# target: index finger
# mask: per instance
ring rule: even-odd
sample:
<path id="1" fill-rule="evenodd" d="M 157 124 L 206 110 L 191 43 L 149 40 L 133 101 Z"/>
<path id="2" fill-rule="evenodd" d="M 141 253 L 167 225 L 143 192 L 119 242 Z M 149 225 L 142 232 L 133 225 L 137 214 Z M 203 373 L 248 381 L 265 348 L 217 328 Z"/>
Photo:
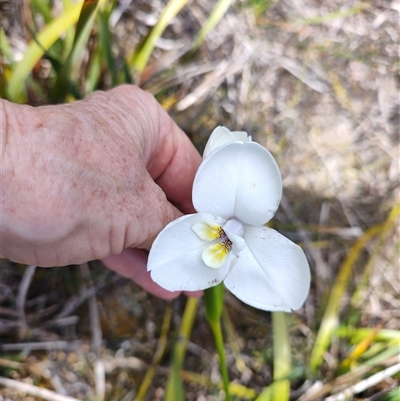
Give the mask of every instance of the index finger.
<path id="1" fill-rule="evenodd" d="M 146 103 L 149 120 L 154 122 L 151 126 L 151 132 L 144 136 L 149 140 L 148 144 L 150 148 L 147 154 L 146 167 L 153 179 L 162 189 L 171 203 L 184 213 L 191 213 L 195 212 L 192 202 L 192 188 L 195 175 L 202 159 L 199 153 L 186 135 L 178 126 L 152 95 L 142 91 L 143 98 Z"/>
<path id="2" fill-rule="evenodd" d="M 158 170 L 159 174 L 152 177 L 155 181 L 163 190 L 171 203 L 184 213 L 191 213 L 195 212 L 192 202 L 192 190 L 194 178 L 202 159 L 198 152 L 187 136 L 183 132 L 162 109 L 163 116 L 161 118 L 164 122 L 160 126 L 158 146 L 154 148 L 151 161 L 148 165 L 149 172 Z"/>
<path id="3" fill-rule="evenodd" d="M 128 107 L 132 109 L 131 115 L 137 119 L 136 128 L 142 131 L 139 136 L 142 150 L 142 155 L 148 171 L 153 180 L 160 186 L 171 203 L 184 213 L 195 213 L 192 202 L 192 186 L 196 172 L 201 162 L 201 157 L 189 139 L 166 112 L 151 94 L 131 85 L 123 85 L 113 89 L 114 93 L 124 96 L 127 101 Z"/>

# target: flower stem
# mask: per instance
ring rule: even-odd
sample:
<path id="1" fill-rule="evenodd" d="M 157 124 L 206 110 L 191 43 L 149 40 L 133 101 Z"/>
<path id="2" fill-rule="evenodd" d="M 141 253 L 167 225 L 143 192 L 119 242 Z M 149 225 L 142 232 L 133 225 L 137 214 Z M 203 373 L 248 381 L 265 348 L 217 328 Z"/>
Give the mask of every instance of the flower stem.
<path id="1" fill-rule="evenodd" d="M 221 326 L 220 321 L 216 323 L 209 324 L 213 332 L 217 351 L 219 357 L 220 367 L 223 382 L 223 386 L 225 393 L 225 401 L 231 401 L 229 390 L 229 383 L 228 372 L 225 355 L 224 348 Z"/>
<path id="2" fill-rule="evenodd" d="M 289 377 L 291 370 L 291 350 L 285 312 L 272 312 L 273 332 L 274 369 L 273 378 L 274 380 L 272 384 L 265 389 L 254 401 L 273 401 L 277 400 L 282 401 L 288 401 L 290 398 L 290 382 Z"/>
<path id="3" fill-rule="evenodd" d="M 213 333 L 216 347 L 220 363 L 220 369 L 222 377 L 225 394 L 225 401 L 231 401 L 229 390 L 229 383 L 228 372 L 224 349 L 224 345 L 221 327 L 221 317 L 223 306 L 223 288 L 222 284 L 204 290 L 205 315 Z"/>
<path id="4" fill-rule="evenodd" d="M 284 401 L 289 400 L 290 396 L 290 380 L 286 378 L 290 375 L 291 369 L 291 349 L 287 327 L 286 316 L 286 312 L 272 312 L 273 332 L 274 364 L 274 372 L 273 376 L 274 380 L 273 389 L 273 393 L 274 399 L 278 399 Z"/>

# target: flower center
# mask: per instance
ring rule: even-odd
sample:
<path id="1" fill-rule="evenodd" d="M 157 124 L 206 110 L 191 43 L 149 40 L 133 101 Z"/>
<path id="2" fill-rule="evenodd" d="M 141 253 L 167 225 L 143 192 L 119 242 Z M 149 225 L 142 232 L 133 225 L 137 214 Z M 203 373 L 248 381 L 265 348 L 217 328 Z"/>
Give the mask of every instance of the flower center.
<path id="1" fill-rule="evenodd" d="M 236 256 L 245 246 L 245 241 L 243 238 L 244 228 L 242 223 L 235 218 L 228 220 L 222 227 L 214 221 L 203 221 L 194 225 L 192 228 L 199 238 L 208 242 L 213 242 L 202 252 L 202 259 L 207 266 L 213 268 L 220 268 L 226 261 L 230 251 Z"/>

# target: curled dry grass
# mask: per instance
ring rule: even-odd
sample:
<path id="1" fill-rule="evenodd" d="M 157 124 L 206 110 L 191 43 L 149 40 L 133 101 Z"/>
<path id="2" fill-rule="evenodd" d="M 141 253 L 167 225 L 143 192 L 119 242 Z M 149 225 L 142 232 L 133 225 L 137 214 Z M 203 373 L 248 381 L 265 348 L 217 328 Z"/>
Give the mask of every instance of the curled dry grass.
<path id="1" fill-rule="evenodd" d="M 309 299 L 300 311 L 288 317 L 288 329 L 292 348 L 291 399 L 310 400 L 370 399 L 395 400 L 400 379 L 397 367 L 399 355 L 399 210 L 399 102 L 398 7 L 396 2 L 284 1 L 272 3 L 254 0 L 235 2 L 198 48 L 193 44 L 213 9 L 213 2 L 197 0 L 182 8 L 156 43 L 150 59 L 142 73 L 132 77 L 139 85 L 152 92 L 193 140 L 200 151 L 216 124 L 247 131 L 275 155 L 284 179 L 284 198 L 272 225 L 305 248 L 312 268 L 313 282 Z M 174 339 L 186 301 L 180 298 L 169 305 L 148 295 L 133 284 L 104 270 L 99 264 L 48 270 L 29 268 L 2 261 L 0 310 L 2 345 L 1 371 L 14 382 L 4 382 L 0 394 L 6 399 L 47 399 L 18 386 L 22 383 L 79 399 L 136 400 L 164 399 Z M 225 318 L 226 352 L 235 399 L 254 399 L 273 379 L 272 331 L 270 315 L 249 308 L 227 293 Z M 182 374 L 187 400 L 220 400 L 218 364 L 211 336 L 200 304 L 184 359 Z M 113 30 L 112 54 L 116 64 L 135 58 L 135 51 L 160 17 L 163 7 L 159 1 L 124 3 L 112 14 Z M 24 23 L 33 26 L 33 20 L 25 6 L 20 20 L 12 9 L 2 17 L 10 47 L 8 58 L 21 59 L 28 36 Z M 28 101 L 35 104 L 47 102 L 51 77 L 48 60 L 41 60 L 29 82 Z M 98 81 L 103 89 L 113 85 L 113 77 L 105 72 Z M 7 61 L 2 70 L 3 79 L 7 77 Z M 83 60 L 83 68 L 89 64 L 87 55 Z M 52 12 L 59 13 L 59 1 Z M 77 82 L 84 90 L 86 82 Z"/>

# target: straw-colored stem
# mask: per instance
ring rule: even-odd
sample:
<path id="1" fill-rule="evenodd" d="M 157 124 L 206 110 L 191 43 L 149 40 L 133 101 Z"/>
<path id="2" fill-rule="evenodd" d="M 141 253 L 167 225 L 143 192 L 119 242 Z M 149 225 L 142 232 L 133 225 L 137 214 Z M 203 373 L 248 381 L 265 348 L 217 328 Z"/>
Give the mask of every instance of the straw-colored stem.
<path id="1" fill-rule="evenodd" d="M 191 335 L 199 301 L 199 298 L 189 297 L 187 301 L 180 325 L 178 332 L 178 338 L 175 343 L 173 353 L 173 358 L 170 373 L 168 379 L 165 398 L 166 401 L 177 401 L 184 400 L 184 395 L 181 377 L 182 367 L 184 360 L 188 342 Z"/>
<path id="2" fill-rule="evenodd" d="M 290 380 L 287 379 L 291 370 L 291 350 L 288 332 L 287 329 L 286 316 L 285 312 L 272 312 L 273 330 L 273 338 L 274 360 L 274 371 L 273 375 L 274 379 L 273 391 L 274 399 L 280 400 L 282 401 L 289 400 L 290 396 Z"/>
<path id="3" fill-rule="evenodd" d="M 273 383 L 269 386 L 257 397 L 255 401 L 286 401 L 290 399 L 290 381 L 288 377 L 291 371 L 291 350 L 288 332 L 287 329 L 286 316 L 285 312 L 272 312 L 273 332 L 273 350 L 274 358 Z"/>

